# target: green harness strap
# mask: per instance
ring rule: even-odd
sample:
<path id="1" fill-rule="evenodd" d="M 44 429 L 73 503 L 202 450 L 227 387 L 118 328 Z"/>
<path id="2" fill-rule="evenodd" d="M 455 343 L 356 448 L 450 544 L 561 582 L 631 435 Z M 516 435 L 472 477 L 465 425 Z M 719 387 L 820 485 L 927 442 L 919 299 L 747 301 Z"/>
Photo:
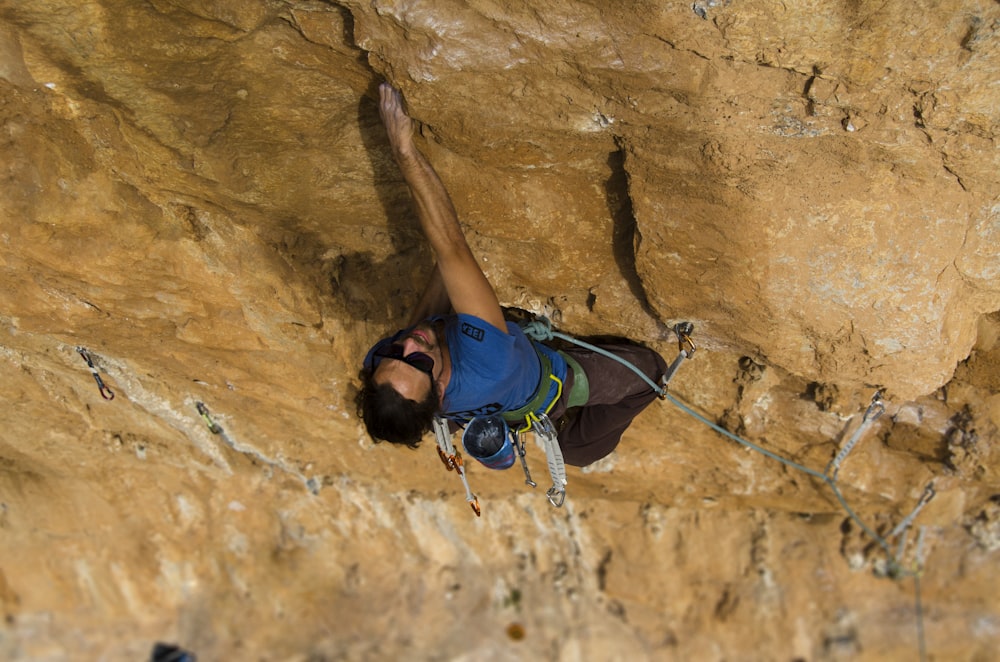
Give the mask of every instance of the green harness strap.
<path id="1" fill-rule="evenodd" d="M 575 407 L 585 405 L 589 397 L 589 381 L 587 375 L 578 362 L 563 351 L 558 351 L 573 372 L 573 381 L 569 396 L 567 400 L 567 408 Z"/>
<path id="2" fill-rule="evenodd" d="M 523 423 L 530 414 L 542 409 L 548 396 L 551 381 L 555 380 L 559 386 L 558 390 L 561 394 L 562 383 L 553 375 L 551 362 L 549 358 L 537 348 L 533 341 L 532 346 L 538 357 L 541 369 L 539 383 L 534 396 L 523 406 L 515 410 L 502 413 L 502 417 L 512 428 Z"/>
<path id="3" fill-rule="evenodd" d="M 541 377 L 535 394 L 530 401 L 519 409 L 503 413 L 502 418 L 511 426 L 520 425 L 527 420 L 530 428 L 530 416 L 543 410 L 548 413 L 562 394 L 563 383 L 553 374 L 551 361 L 547 355 L 538 349 L 536 343 L 531 342 L 539 359 L 541 370 Z M 557 353 L 565 360 L 573 374 L 573 384 L 567 399 L 567 407 L 584 405 L 589 398 L 589 381 L 586 374 L 578 362 L 561 351 Z M 550 402 L 548 407 L 544 407 L 550 390 L 552 380 L 556 382 L 558 386 L 556 397 Z"/>

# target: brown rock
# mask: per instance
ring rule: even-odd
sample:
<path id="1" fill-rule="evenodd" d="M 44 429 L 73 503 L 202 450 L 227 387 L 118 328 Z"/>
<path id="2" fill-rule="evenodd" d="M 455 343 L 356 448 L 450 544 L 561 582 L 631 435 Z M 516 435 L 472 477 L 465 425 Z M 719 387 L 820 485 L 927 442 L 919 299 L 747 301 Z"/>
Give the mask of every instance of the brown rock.
<path id="1" fill-rule="evenodd" d="M 4 404 L 0 440 L 0 657 L 7 659 L 145 659 L 156 641 L 173 641 L 207 659 L 915 659 L 920 626 L 933 659 L 989 659 L 1000 646 L 997 563 L 1000 324 L 1000 160 L 997 155 L 1000 5 L 984 0 L 914 3 L 612 3 L 411 2 L 34 0 L 0 2 L 0 273 L 0 399 Z M 541 489 L 527 492 L 518 474 L 468 468 L 484 517 L 469 513 L 460 484 L 440 467 L 430 440 L 417 452 L 371 444 L 353 414 L 358 360 L 373 339 L 400 324 L 431 263 L 379 123 L 372 90 L 384 78 L 400 87 L 420 128 L 420 144 L 446 181 L 473 245 L 504 304 L 546 312 L 566 332 L 627 334 L 675 357 L 674 322 L 691 320 L 699 350 L 671 384 L 671 393 L 707 418 L 816 474 L 777 462 L 712 430 L 668 402 L 641 415 L 614 456 L 570 475 L 567 507 L 553 510 L 543 497 L 545 462 L 532 444 L 528 458 Z M 839 467 L 837 487 L 868 531 L 848 515 L 820 474 L 857 429 L 876 389 L 887 405 Z M 114 400 L 105 400 L 76 347 L 86 347 Z M 936 494 L 895 537 L 931 482 Z M 920 568 L 921 605 L 915 604 L 912 573 Z"/>

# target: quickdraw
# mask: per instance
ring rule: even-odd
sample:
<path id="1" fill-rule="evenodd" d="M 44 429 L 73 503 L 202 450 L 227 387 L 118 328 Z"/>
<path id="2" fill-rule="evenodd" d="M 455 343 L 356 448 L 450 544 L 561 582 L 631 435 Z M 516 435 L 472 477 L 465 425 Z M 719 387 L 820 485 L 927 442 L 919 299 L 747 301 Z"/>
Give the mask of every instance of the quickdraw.
<path id="1" fill-rule="evenodd" d="M 935 497 L 936 493 L 932 480 L 925 488 L 918 502 L 912 511 L 890 532 L 889 537 L 891 538 L 906 532 L 920 511 Z"/>
<path id="2" fill-rule="evenodd" d="M 672 329 L 677 336 L 678 340 L 678 354 L 665 373 L 660 383 L 660 387 L 658 397 L 662 400 L 666 399 L 666 395 L 667 391 L 666 387 L 684 360 L 691 358 L 696 351 L 696 347 L 690 336 L 693 331 L 693 324 L 689 322 L 682 322 L 675 325 Z"/>
<path id="3" fill-rule="evenodd" d="M 533 489 L 538 484 L 532 479 L 526 459 L 526 447 L 523 435 L 529 430 L 533 431 L 545 450 L 548 468 L 552 481 L 552 485 L 546 493 L 549 502 L 556 507 L 561 507 L 565 501 L 567 478 L 564 459 L 558 441 L 558 434 L 546 413 L 530 415 L 527 427 L 517 430 L 510 429 L 511 441 L 520 459 L 521 466 L 525 476 L 525 483 Z"/>
<path id="4" fill-rule="evenodd" d="M 866 430 L 885 412 L 885 405 L 882 399 L 880 391 L 876 391 L 872 397 L 870 404 L 863 415 L 861 423 L 850 439 L 831 461 L 823 473 L 835 480 L 841 464 L 861 439 Z"/>
<path id="5" fill-rule="evenodd" d="M 83 347 L 76 347 L 76 351 L 81 355 L 86 362 L 98 386 L 101 396 L 105 399 L 109 401 L 113 400 L 115 396 L 114 392 L 108 387 L 104 383 L 98 371 L 88 350 Z"/>
<path id="6" fill-rule="evenodd" d="M 448 471 L 454 470 L 461 479 L 466 492 L 466 499 L 477 517 L 481 517 L 481 510 L 477 496 L 472 492 L 468 482 L 461 454 L 452 444 L 447 422 L 442 417 L 434 417 L 433 427 L 437 443 L 438 454 Z"/>
<path id="7" fill-rule="evenodd" d="M 201 401 L 196 402 L 196 408 L 199 414 L 205 422 L 208 428 L 212 434 L 220 434 L 222 430 L 221 426 L 214 422 L 211 417 L 207 408 Z"/>
<path id="8" fill-rule="evenodd" d="M 545 413 L 535 417 L 533 428 L 536 435 L 542 443 L 545 450 L 548 467 L 552 481 L 552 485 L 546 493 L 547 498 L 554 507 L 562 507 L 565 501 L 567 481 L 565 465 L 561 449 L 558 443 L 558 435 L 553 424 Z"/>
<path id="9" fill-rule="evenodd" d="M 511 433 L 511 440 L 518 455 L 525 477 L 525 483 L 529 486 L 533 488 L 537 486 L 536 482 L 532 480 L 526 459 L 526 449 L 522 435 L 512 430 Z"/>

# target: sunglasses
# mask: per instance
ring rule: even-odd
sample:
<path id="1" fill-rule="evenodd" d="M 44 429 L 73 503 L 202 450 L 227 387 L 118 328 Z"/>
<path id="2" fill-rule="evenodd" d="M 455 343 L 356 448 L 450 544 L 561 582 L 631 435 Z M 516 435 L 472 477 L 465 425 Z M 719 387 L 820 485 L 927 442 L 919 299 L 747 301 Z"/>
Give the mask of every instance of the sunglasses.
<path id="1" fill-rule="evenodd" d="M 369 351 L 364 363 L 365 368 L 372 372 L 380 365 L 382 359 L 392 359 L 402 361 L 428 375 L 433 383 L 434 358 L 422 352 L 413 352 L 405 355 L 402 345 L 396 344 L 397 339 L 409 331 L 404 329 L 392 337 L 381 340 Z"/>

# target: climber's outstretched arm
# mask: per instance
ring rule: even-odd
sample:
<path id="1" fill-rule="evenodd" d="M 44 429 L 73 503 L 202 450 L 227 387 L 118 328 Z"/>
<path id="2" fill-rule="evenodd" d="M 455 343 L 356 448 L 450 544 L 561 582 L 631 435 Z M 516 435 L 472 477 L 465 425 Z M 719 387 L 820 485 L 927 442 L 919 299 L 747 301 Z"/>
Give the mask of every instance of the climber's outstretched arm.
<path id="1" fill-rule="evenodd" d="M 455 209 L 443 184 L 430 164 L 413 143 L 413 122 L 403 107 L 402 97 L 399 91 L 384 83 L 380 87 L 380 115 L 385 126 L 395 159 L 413 196 L 417 215 L 423 230 L 437 258 L 440 275 L 447 297 L 456 312 L 474 315 L 506 332 L 506 325 L 496 294 L 472 253 L 460 226 Z"/>

